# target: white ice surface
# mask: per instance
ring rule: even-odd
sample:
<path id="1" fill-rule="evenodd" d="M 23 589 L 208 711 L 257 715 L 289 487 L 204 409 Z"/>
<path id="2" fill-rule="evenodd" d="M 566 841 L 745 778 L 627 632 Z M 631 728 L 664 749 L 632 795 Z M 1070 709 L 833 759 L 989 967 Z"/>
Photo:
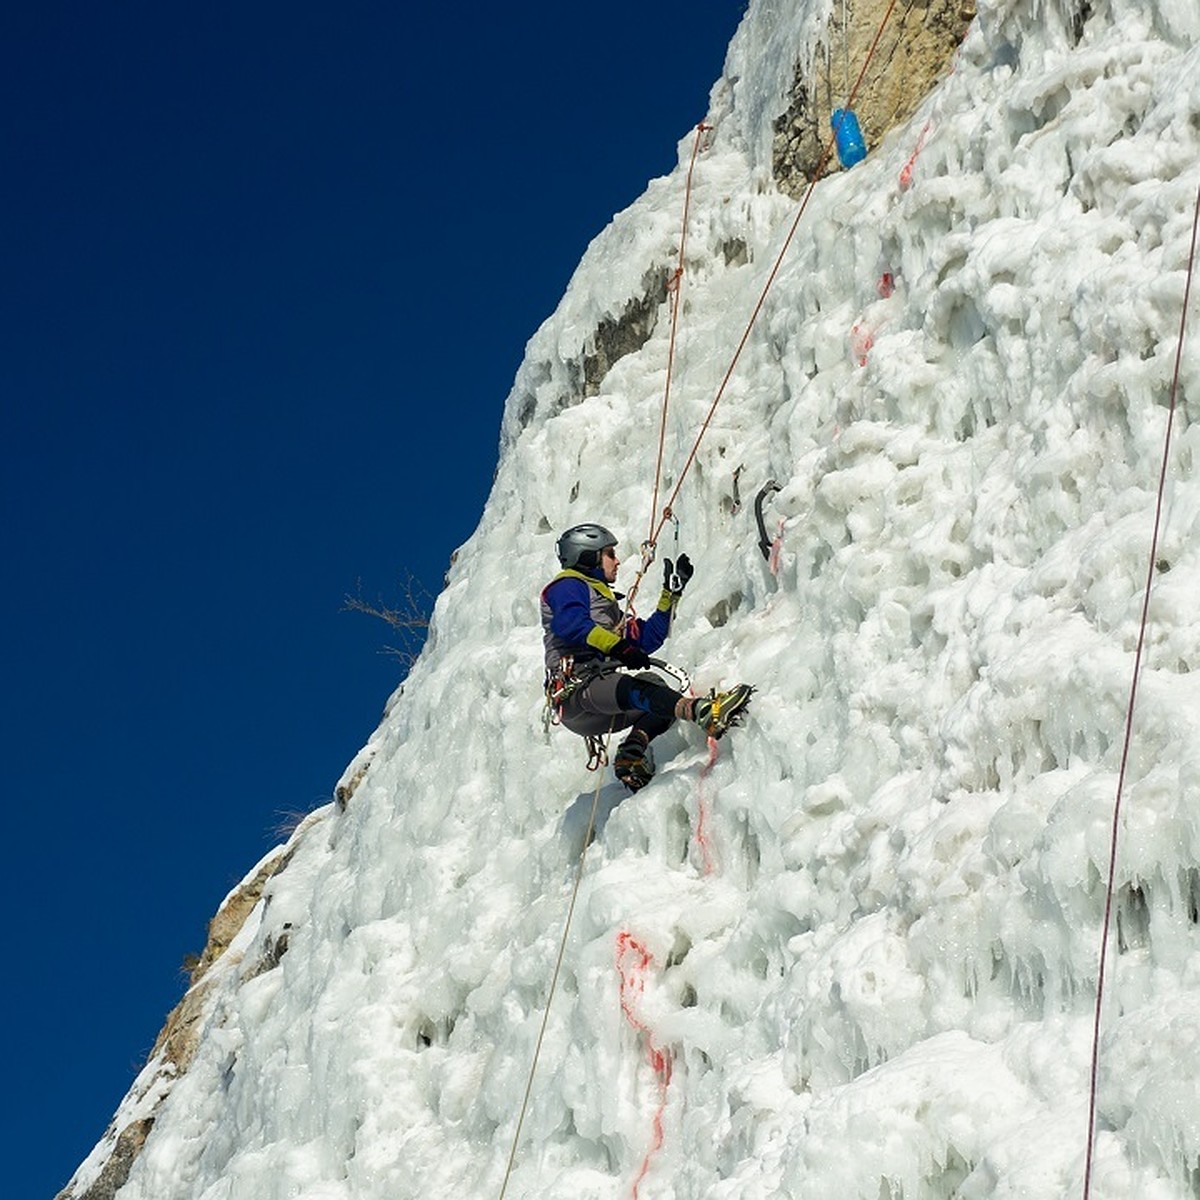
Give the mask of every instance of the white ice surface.
<path id="1" fill-rule="evenodd" d="M 666 652 L 704 687 L 746 679 L 759 687 L 748 724 L 728 737 L 711 772 L 694 729 L 664 735 L 655 783 L 632 798 L 605 781 L 602 834 L 592 847 L 508 1195 L 553 1200 L 625 1197 L 1001 1200 L 1081 1195 L 1092 1024 L 1110 833 L 1200 164 L 1200 10 L 1193 0 L 1096 0 L 1076 43 L 1069 5 L 984 1 L 950 76 L 864 163 L 819 185 L 677 503 L 681 541 L 698 565 Z M 148 1066 L 115 1119 L 117 1129 L 166 1096 L 120 1200 L 365 1200 L 498 1194 L 529 1070 L 592 792 L 578 741 L 562 730 L 542 737 L 537 591 L 552 571 L 555 533 L 582 519 L 616 527 L 630 561 L 647 530 L 668 333 L 665 305 L 649 342 L 614 365 L 597 396 L 579 401 L 580 361 L 600 320 L 615 318 L 676 255 L 691 134 L 680 139 L 680 164 L 595 238 L 557 311 L 532 338 L 506 409 L 500 470 L 478 530 L 457 556 L 424 654 L 348 777 L 368 766 L 345 811 L 310 818 L 217 980 L 195 1064 L 176 1082 Z M 1095 1200 L 1188 1200 L 1196 1195 L 1200 1144 L 1200 597 L 1200 326 L 1186 349 L 1123 814 L 1099 1081 Z M 796 209 L 768 186 L 770 128 L 795 59 L 813 52 L 826 4 L 753 0 L 713 95 L 714 136 L 697 164 L 667 451 L 668 487 L 685 459 Z M 759 555 L 750 499 L 770 477 L 769 532 L 781 530 L 775 573 Z M 286 926 L 289 948 L 275 969 L 254 972 Z M 78 1175 L 95 1179 L 107 1151 L 103 1142 Z"/>

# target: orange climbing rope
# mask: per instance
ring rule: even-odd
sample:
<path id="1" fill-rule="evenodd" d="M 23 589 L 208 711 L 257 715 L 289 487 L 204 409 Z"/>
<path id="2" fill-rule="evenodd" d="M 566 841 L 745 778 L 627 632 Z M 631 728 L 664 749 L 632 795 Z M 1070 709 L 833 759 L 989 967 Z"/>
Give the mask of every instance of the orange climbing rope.
<path id="1" fill-rule="evenodd" d="M 650 535 L 643 548 L 642 563 L 628 595 L 626 613 L 630 613 L 643 576 L 653 560 L 653 552 L 663 528 L 673 514 L 672 509 L 735 368 L 806 209 L 815 185 L 820 179 L 836 144 L 833 136 L 827 142 L 787 236 L 755 306 L 724 377 L 660 518 L 656 518 L 671 380 L 678 321 L 692 176 L 703 133 L 710 128 L 703 123 L 698 124 L 687 179 L 678 265 L 675 275 L 671 330 L 650 524 Z M 519 1142 L 532 1093 L 534 1079 L 563 960 L 585 866 L 586 856 L 595 826 L 601 782 L 598 778 L 592 801 L 588 827 L 582 847 L 547 998 L 498 1199 L 503 1200 L 514 1169 Z M 898 0 L 890 0 L 846 103 L 851 108 Z M 664 1059 L 660 1078 L 664 1091 L 670 1077 L 669 1057 Z M 645 1173 L 645 1163 L 634 1190 Z"/>
<path id="2" fill-rule="evenodd" d="M 578 861 L 575 878 L 545 1007 L 498 1200 L 503 1200 L 514 1168 L 517 1150 L 532 1091 L 534 1078 L 547 1027 L 551 1005 L 560 973 L 584 870 L 587 852 L 593 835 L 603 777 L 598 775 L 593 797 L 588 827 Z M 689 211 L 694 168 L 704 133 L 712 127 L 700 121 L 697 127 L 686 181 L 678 264 L 670 285 L 673 294 L 667 370 L 663 399 L 658 450 L 655 472 L 651 525 L 657 504 L 665 442 L 665 434 L 681 298 Z M 612 723 L 604 740 L 606 745 L 613 731 Z M 632 611 L 632 594 L 626 610 L 627 617 Z"/>
<path id="3" fill-rule="evenodd" d="M 674 505 L 699 451 L 700 446 L 731 379 L 800 224 L 815 188 L 822 176 L 836 145 L 835 135 L 830 135 L 791 225 L 742 334 L 733 355 L 669 498 L 658 518 L 652 513 L 649 537 L 646 544 L 651 554 L 643 553 L 643 563 L 628 594 L 631 605 L 645 573 L 653 559 L 653 550 L 666 522 L 672 518 Z M 866 55 L 857 78 L 848 95 L 846 107 L 851 109 L 898 0 L 890 0 Z"/>
<path id="4" fill-rule="evenodd" d="M 686 179 L 679 248 L 678 264 L 669 286 L 672 293 L 671 322 L 666 373 L 652 497 L 650 525 L 650 539 L 654 537 L 654 515 L 657 511 L 664 453 L 666 428 L 679 319 L 685 263 L 685 252 L 692 187 L 693 173 L 704 133 L 713 127 L 701 121 L 697 126 Z"/>
<path id="5" fill-rule="evenodd" d="M 1124 738 L 1112 819 L 1109 864 L 1099 960 L 1090 1070 L 1087 1141 L 1084 1174 L 1083 1200 L 1089 1200 L 1094 1153 L 1100 1037 L 1107 957 L 1118 850 L 1120 810 L 1132 738 L 1133 720 L 1155 570 L 1178 389 L 1200 218 L 1200 188 L 1196 198 L 1174 369 L 1169 395 L 1168 414 L 1157 492 L 1154 521 L 1140 623 L 1125 723 Z"/>
<path id="6" fill-rule="evenodd" d="M 521 1134 L 531 1098 L 534 1079 L 548 1024 L 551 1007 L 563 963 L 570 930 L 584 872 L 587 854 L 595 829 L 603 775 L 597 772 L 597 780 L 592 799 L 588 825 L 580 852 L 570 899 L 546 1001 L 514 1133 L 509 1156 L 497 1200 L 503 1200 L 514 1168 Z M 614 718 L 605 737 L 606 745 L 613 732 Z"/>

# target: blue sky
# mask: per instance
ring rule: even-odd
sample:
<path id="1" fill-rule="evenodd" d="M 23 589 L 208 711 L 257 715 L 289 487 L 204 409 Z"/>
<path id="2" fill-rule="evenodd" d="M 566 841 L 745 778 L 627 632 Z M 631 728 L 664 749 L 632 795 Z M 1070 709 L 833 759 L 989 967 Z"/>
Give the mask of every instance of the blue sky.
<path id="1" fill-rule="evenodd" d="M 487 8 L 354 3 L 46 3 L 8 12 L 0 45 L 0 307 L 0 489 L 5 544 L 3 746 L 7 771 L 5 909 L 8 919 L 3 1023 L 8 1101 L 6 1195 L 52 1197 L 98 1139 L 185 986 L 181 961 L 203 947 L 206 923 L 227 890 L 278 840 L 280 824 L 327 801 L 341 770 L 372 731 L 399 674 L 382 623 L 341 609 L 347 592 L 392 598 L 407 570 L 435 593 L 451 553 L 473 530 L 490 486 L 503 403 L 527 339 L 553 308 L 590 238 L 675 161 L 676 145 L 701 117 L 743 7 L 741 0 L 614 2 L 600 8 L 532 2 Z"/>

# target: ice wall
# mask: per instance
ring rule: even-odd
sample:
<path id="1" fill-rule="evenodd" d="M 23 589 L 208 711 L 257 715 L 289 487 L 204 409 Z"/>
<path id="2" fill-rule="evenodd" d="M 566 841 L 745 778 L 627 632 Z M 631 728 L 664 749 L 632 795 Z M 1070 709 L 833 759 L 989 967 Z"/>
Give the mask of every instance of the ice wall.
<path id="1" fill-rule="evenodd" d="M 667 650 L 703 687 L 745 679 L 759 686 L 752 716 L 711 763 L 694 730 L 664 736 L 658 779 L 634 797 L 604 782 L 601 837 L 592 845 L 508 1195 L 536 1197 L 836 1197 L 840 1200 L 993 1200 L 1081 1195 L 1091 1029 L 1111 822 L 1200 164 L 1200 14 L 1186 0 L 1100 0 L 1080 9 L 1010 0 L 981 5 L 952 73 L 866 163 L 819 185 L 679 497 L 679 541 L 699 566 Z M 334 1200 L 498 1193 L 520 1109 L 592 793 L 579 743 L 563 730 L 542 735 L 537 601 L 559 529 L 594 518 L 622 531 L 627 555 L 646 533 L 668 338 L 665 303 L 648 338 L 583 399 L 580 365 L 603 322 L 616 320 L 676 256 L 690 133 L 680 141 L 680 164 L 594 240 L 557 311 L 531 340 L 506 410 L 500 470 L 478 530 L 457 556 L 423 657 L 345 779 L 347 802 L 311 816 L 239 938 L 219 962 L 197 1055 L 181 1079 L 151 1061 L 71 1193 L 87 1195 L 121 1127 L 154 1115 L 120 1200 Z M 1145 662 L 1127 780 L 1101 1069 L 1094 1197 L 1180 1200 L 1197 1195 L 1200 1140 L 1200 707 L 1200 491 L 1196 465 L 1200 340 L 1185 355 Z M 712 95 L 712 135 L 697 164 L 667 447 L 668 486 L 681 468 L 796 210 L 769 182 L 769 127 L 795 62 L 819 39 L 823 6 L 755 0 Z M 775 561 L 760 556 L 749 499 L 768 478 L 782 486 L 767 504 Z"/>

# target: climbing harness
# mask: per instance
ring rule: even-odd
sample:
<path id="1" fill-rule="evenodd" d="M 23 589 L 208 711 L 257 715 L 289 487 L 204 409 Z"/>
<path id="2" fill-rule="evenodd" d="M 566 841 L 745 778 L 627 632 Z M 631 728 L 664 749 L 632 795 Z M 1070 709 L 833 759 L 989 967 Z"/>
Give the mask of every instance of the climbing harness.
<path id="1" fill-rule="evenodd" d="M 1117 860 L 1121 804 L 1132 739 L 1133 720 L 1148 620 L 1152 587 L 1158 559 L 1158 547 L 1179 381 L 1197 244 L 1197 231 L 1200 226 L 1200 188 L 1196 198 L 1173 375 L 1169 393 L 1168 414 L 1157 491 L 1155 514 L 1137 643 L 1126 715 L 1123 745 L 1112 817 L 1105 904 L 1100 946 L 1090 1072 L 1087 1141 L 1084 1172 L 1083 1200 L 1089 1200 L 1094 1154 L 1101 1019 Z"/>
<path id="2" fill-rule="evenodd" d="M 590 662 L 578 669 L 572 656 L 564 656 L 557 670 L 546 678 L 545 691 L 546 699 L 543 714 L 543 728 L 548 738 L 551 728 L 561 725 L 563 708 L 572 695 L 602 676 L 615 673 L 629 673 L 620 664 L 602 661 Z M 613 731 L 611 727 L 606 735 L 583 735 L 587 752 L 586 769 L 590 772 L 598 771 L 609 765 L 608 743 Z M 664 660 L 651 657 L 650 666 L 668 674 L 678 683 L 678 690 L 685 694 L 691 693 L 692 683 L 686 671 Z"/>
<path id="3" fill-rule="evenodd" d="M 545 684 L 546 704 L 545 720 L 547 727 L 560 725 L 562 721 L 562 709 L 567 700 L 586 682 L 590 681 L 593 675 L 584 676 L 576 673 L 573 656 L 563 655 L 555 672 L 547 675 Z"/>
<path id="4" fill-rule="evenodd" d="M 600 677 L 621 670 L 618 664 L 599 661 L 585 664 L 581 669 L 577 669 L 573 656 L 567 655 L 560 660 L 558 668 L 547 677 L 545 685 L 546 701 L 543 716 L 543 727 L 548 737 L 550 728 L 561 725 L 564 704 L 578 691 Z M 586 769 L 590 772 L 598 771 L 609 764 L 607 741 L 612 732 L 611 727 L 607 735 L 583 735 L 588 755 Z"/>
<path id="5" fill-rule="evenodd" d="M 627 668 L 610 661 L 598 661 L 586 664 L 584 669 L 577 671 L 572 656 L 564 656 L 557 671 L 546 679 L 546 722 L 549 727 L 556 727 L 562 723 L 562 707 L 570 697 L 582 687 L 607 674 L 626 672 Z M 648 661 L 651 667 L 668 673 L 679 685 L 679 691 L 688 692 L 692 686 L 688 673 L 682 668 L 660 658 L 652 657 Z"/>

